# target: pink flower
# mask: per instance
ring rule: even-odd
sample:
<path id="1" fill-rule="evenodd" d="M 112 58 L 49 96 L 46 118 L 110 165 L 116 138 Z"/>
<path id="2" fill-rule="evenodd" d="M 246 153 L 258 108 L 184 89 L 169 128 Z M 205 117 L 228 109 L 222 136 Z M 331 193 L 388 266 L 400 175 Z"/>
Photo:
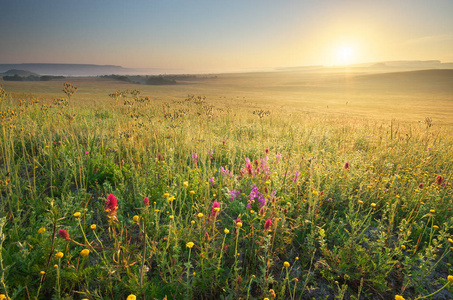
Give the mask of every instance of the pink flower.
<path id="1" fill-rule="evenodd" d="M 241 219 L 238 217 L 239 218 L 235 219 L 235 223 L 242 223 Z"/>
<path id="2" fill-rule="evenodd" d="M 423 188 L 423 183 L 421 183 L 417 186 L 421 189 Z"/>
<path id="3" fill-rule="evenodd" d="M 220 210 L 220 206 L 219 202 L 215 201 L 212 206 L 211 213 L 211 217 L 213 217 L 213 218 L 217 216 Z"/>
<path id="4" fill-rule="evenodd" d="M 344 169 L 348 170 L 350 167 L 349 163 L 347 161 L 344 166 Z"/>
<path id="5" fill-rule="evenodd" d="M 145 206 L 149 206 L 149 198 L 147 197 L 146 196 L 143 200 Z"/>
<path id="6" fill-rule="evenodd" d="M 69 232 L 67 230 L 63 229 L 59 229 L 59 236 L 68 241 L 70 238 Z"/>
<path id="7" fill-rule="evenodd" d="M 110 215 L 114 215 L 116 212 L 118 208 L 118 203 L 116 198 L 115 195 L 111 194 L 109 194 L 105 202 L 106 206 L 106 209 L 105 209 Z"/>
<path id="8" fill-rule="evenodd" d="M 270 228 L 272 225 L 272 220 L 270 219 L 268 219 L 265 221 L 264 228 L 265 231 L 270 230 Z"/>
<path id="9" fill-rule="evenodd" d="M 441 185 L 443 181 L 443 177 L 439 175 L 439 176 L 436 177 L 436 184 Z"/>
<path id="10" fill-rule="evenodd" d="M 91 153 L 89 151 L 85 151 L 85 152 L 87 155 Z"/>
<path id="11" fill-rule="evenodd" d="M 164 160 L 163 155 L 159 153 L 158 155 L 158 159 L 159 161 L 163 161 Z"/>

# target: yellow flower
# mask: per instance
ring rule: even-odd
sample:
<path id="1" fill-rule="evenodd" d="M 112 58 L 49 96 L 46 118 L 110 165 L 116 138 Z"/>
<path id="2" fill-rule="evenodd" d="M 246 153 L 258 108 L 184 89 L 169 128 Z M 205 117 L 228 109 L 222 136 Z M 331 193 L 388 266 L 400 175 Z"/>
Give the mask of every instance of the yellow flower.
<path id="1" fill-rule="evenodd" d="M 448 241 L 451 243 L 453 243 L 453 239 L 449 238 Z"/>
<path id="2" fill-rule="evenodd" d="M 189 192 L 190 195 L 194 195 L 195 193 L 196 192 L 192 190 L 190 191 Z"/>
<path id="3" fill-rule="evenodd" d="M 203 216 L 203 213 L 199 212 L 201 213 L 198 213 L 197 217 L 200 218 L 204 217 Z"/>
<path id="4" fill-rule="evenodd" d="M 183 184 L 184 187 L 188 187 L 189 184 L 188 181 L 184 181 Z"/>
<path id="5" fill-rule="evenodd" d="M 78 218 L 82 215 L 81 214 L 80 212 L 76 212 L 76 214 L 75 212 L 73 216 L 76 218 Z"/>
<path id="6" fill-rule="evenodd" d="M 139 220 L 139 216 L 138 215 L 134 215 L 133 217 L 133 221 L 136 222 L 140 221 Z"/>
<path id="7" fill-rule="evenodd" d="M 434 211 L 436 210 L 432 209 L 431 208 L 430 213 L 434 214 L 436 212 Z"/>
<path id="8" fill-rule="evenodd" d="M 56 257 L 60 259 L 63 258 L 64 254 L 62 252 L 58 252 L 57 254 L 56 252 Z"/>
<path id="9" fill-rule="evenodd" d="M 90 252 L 91 251 L 87 249 L 83 249 L 80 253 L 81 256 L 84 257 L 88 256 Z"/>
<path id="10" fill-rule="evenodd" d="M 175 218 L 173 217 L 175 216 L 171 215 L 168 217 L 172 220 Z"/>
<path id="11" fill-rule="evenodd" d="M 406 246 L 405 245 L 401 245 L 401 248 L 403 251 L 406 250 Z"/>
<path id="12" fill-rule="evenodd" d="M 167 200 L 169 202 L 171 202 L 175 200 L 175 198 L 173 195 L 172 197 L 168 197 Z"/>
<path id="13" fill-rule="evenodd" d="M 132 294 L 128 296 L 126 300 L 136 300 L 136 296 Z"/>
<path id="14" fill-rule="evenodd" d="M 439 229 L 439 226 L 435 225 L 433 225 L 434 230 L 435 229 Z"/>
<path id="15" fill-rule="evenodd" d="M 196 223 L 195 222 L 193 219 L 191 222 L 192 225 Z"/>
<path id="16" fill-rule="evenodd" d="M 453 283 L 453 275 L 448 275 L 447 278 L 447 280 L 451 283 Z"/>
<path id="17" fill-rule="evenodd" d="M 254 210 L 250 210 L 250 213 L 253 214 L 256 212 Z"/>
<path id="18" fill-rule="evenodd" d="M 265 297 L 267 298 L 262 299 L 265 300 L 269 300 L 269 298 Z"/>
<path id="19" fill-rule="evenodd" d="M 220 210 L 220 207 L 216 207 L 213 209 L 217 212 L 221 211 Z"/>
<path id="20" fill-rule="evenodd" d="M 188 242 L 186 245 L 187 248 L 191 249 L 194 245 L 194 243 L 192 242 Z"/>
<path id="21" fill-rule="evenodd" d="M 230 233 L 229 232 L 229 231 L 226 227 L 224 230 L 225 235 L 226 234 Z"/>
<path id="22" fill-rule="evenodd" d="M 395 295 L 395 300 L 405 300 L 403 297 L 399 295 Z"/>
<path id="23" fill-rule="evenodd" d="M 95 225 L 97 224 L 93 224 L 89 227 L 93 230 L 95 230 L 97 226 Z"/>
<path id="24" fill-rule="evenodd" d="M 159 209 L 155 209 L 154 212 L 158 213 L 160 210 Z"/>
<path id="25" fill-rule="evenodd" d="M 243 224 L 241 223 L 243 222 L 237 222 L 236 225 L 238 228 L 241 228 Z"/>
<path id="26" fill-rule="evenodd" d="M 0 294 L 0 300 L 5 300 L 6 299 L 6 295 L 2 294 Z"/>
<path id="27" fill-rule="evenodd" d="M 376 207 L 376 203 L 371 203 L 371 207 L 375 208 Z"/>
<path id="28" fill-rule="evenodd" d="M 299 257 L 294 258 L 297 260 L 295 261 L 299 260 Z"/>
<path id="29" fill-rule="evenodd" d="M 40 274 L 43 275 L 47 272 L 44 271 L 40 271 Z"/>
<path id="30" fill-rule="evenodd" d="M 56 270 L 58 267 L 58 265 L 56 264 L 53 266 Z M 1 299 L 1 298 L 0 297 L 0 299 Z"/>
<path id="31" fill-rule="evenodd" d="M 163 196 L 166 198 L 170 197 L 169 196 L 169 194 L 167 191 L 166 194 L 165 192 Z"/>
<path id="32" fill-rule="evenodd" d="M 359 204 L 363 204 L 363 201 L 361 200 L 358 201 Z"/>
<path id="33" fill-rule="evenodd" d="M 285 265 L 283 266 L 287 268 L 290 267 L 290 263 L 286 261 L 285 261 L 283 265 Z"/>
<path id="34" fill-rule="evenodd" d="M 42 227 L 38 230 L 38 234 L 41 234 L 46 231 L 46 228 Z"/>

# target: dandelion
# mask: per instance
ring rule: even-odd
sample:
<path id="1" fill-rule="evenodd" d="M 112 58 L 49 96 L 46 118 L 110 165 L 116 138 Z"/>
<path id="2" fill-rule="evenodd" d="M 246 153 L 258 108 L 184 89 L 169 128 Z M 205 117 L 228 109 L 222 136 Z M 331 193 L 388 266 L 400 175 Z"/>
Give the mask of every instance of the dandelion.
<path id="1" fill-rule="evenodd" d="M 434 214 L 436 212 L 434 211 L 436 210 L 432 209 L 431 208 L 430 213 Z"/>
<path id="2" fill-rule="evenodd" d="M 191 249 L 194 245 L 194 243 L 192 242 L 188 242 L 186 245 L 187 248 Z"/>
<path id="3" fill-rule="evenodd" d="M 89 255 L 90 251 L 91 250 L 85 249 L 83 249 L 80 253 L 81 256 L 83 257 L 87 257 Z"/>
<path id="4" fill-rule="evenodd" d="M 202 214 L 201 212 L 197 214 L 197 216 L 199 219 L 203 218 L 204 214 L 203 216 L 203 212 Z"/>
<path id="5" fill-rule="evenodd" d="M 63 259 L 64 254 L 61 252 L 59 252 L 55 254 L 57 258 L 61 259 L 62 257 Z"/>
<path id="6" fill-rule="evenodd" d="M 166 198 L 167 198 L 171 195 L 167 192 L 162 195 Z"/>
<path id="7" fill-rule="evenodd" d="M 136 296 L 134 294 L 130 294 L 127 298 L 126 300 L 136 300 Z"/>
<path id="8" fill-rule="evenodd" d="M 286 261 L 285 261 L 283 265 L 285 265 L 283 266 L 287 268 L 290 267 L 290 263 Z"/>
<path id="9" fill-rule="evenodd" d="M 447 278 L 447 280 L 451 283 L 453 283 L 453 275 L 448 275 Z"/>
<path id="10" fill-rule="evenodd" d="M 69 239 L 70 241 L 70 236 L 68 231 L 64 229 L 59 229 L 59 236 L 68 241 Z"/>
<path id="11" fill-rule="evenodd" d="M 195 223 L 194 219 L 193 221 L 192 219 L 191 224 L 194 225 Z"/>
<path id="12" fill-rule="evenodd" d="M 91 230 L 95 230 L 97 226 L 95 225 L 97 224 L 92 224 L 90 227 Z"/>
<path id="13" fill-rule="evenodd" d="M 136 222 L 140 221 L 139 220 L 139 216 L 138 215 L 134 215 L 133 217 L 133 221 Z"/>
<path id="14" fill-rule="evenodd" d="M 169 202 L 171 202 L 175 200 L 175 196 L 170 196 L 172 197 L 168 197 L 167 200 Z"/>
<path id="15" fill-rule="evenodd" d="M 190 195 L 194 195 L 195 193 L 196 192 L 192 190 L 190 191 L 189 192 Z"/>
<path id="16" fill-rule="evenodd" d="M 169 216 L 170 220 L 173 220 L 175 218 L 173 217 L 175 216 L 171 215 Z"/>
<path id="17" fill-rule="evenodd" d="M 184 187 L 188 187 L 189 185 L 188 181 L 184 181 L 183 184 Z"/>
<path id="18" fill-rule="evenodd" d="M 45 232 L 46 230 L 46 228 L 42 227 L 38 230 L 38 234 L 41 234 Z"/>
<path id="19" fill-rule="evenodd" d="M 145 206 L 149 206 L 149 198 L 147 197 L 146 196 L 143 200 Z"/>
<path id="20" fill-rule="evenodd" d="M 405 300 L 405 298 L 403 298 L 403 297 L 399 295 L 395 295 L 395 300 Z"/>
<path id="21" fill-rule="evenodd" d="M 81 215 L 81 213 L 79 212 L 77 212 L 72 215 L 76 218 L 79 218 Z"/>

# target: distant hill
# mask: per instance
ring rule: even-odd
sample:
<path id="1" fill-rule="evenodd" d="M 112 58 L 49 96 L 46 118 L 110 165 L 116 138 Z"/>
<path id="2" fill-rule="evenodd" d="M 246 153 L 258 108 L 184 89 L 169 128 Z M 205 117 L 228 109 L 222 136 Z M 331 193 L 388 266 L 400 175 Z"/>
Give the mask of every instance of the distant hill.
<path id="1" fill-rule="evenodd" d="M 429 92 L 433 91 L 442 92 L 453 93 L 453 69 L 431 69 L 429 70 L 423 70 L 400 72 L 379 73 L 375 74 L 359 75 L 353 77 L 353 82 L 359 86 L 390 90 L 394 89 L 424 92 Z"/>
<path id="2" fill-rule="evenodd" d="M 23 77 L 34 76 L 40 76 L 39 74 L 26 70 L 13 69 L 9 69 L 9 70 L 3 73 L 0 73 L 0 76 L 13 76 L 15 75 Z"/>

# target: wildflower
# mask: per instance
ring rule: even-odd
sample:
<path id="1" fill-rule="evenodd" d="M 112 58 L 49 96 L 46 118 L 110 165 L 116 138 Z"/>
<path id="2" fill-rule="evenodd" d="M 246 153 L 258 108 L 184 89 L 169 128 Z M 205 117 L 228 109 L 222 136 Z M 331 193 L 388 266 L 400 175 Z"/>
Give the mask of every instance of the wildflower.
<path id="1" fill-rule="evenodd" d="M 162 195 L 166 198 L 167 198 L 171 195 L 167 192 Z"/>
<path id="2" fill-rule="evenodd" d="M 56 257 L 60 259 L 63 258 L 64 254 L 62 252 L 58 252 L 57 254 L 56 252 Z"/>
<path id="3" fill-rule="evenodd" d="M 3 300 L 7 299 L 5 294 L 0 294 L 0 300 Z"/>
<path id="4" fill-rule="evenodd" d="M 76 218 L 78 218 L 82 215 L 81 214 L 80 212 L 76 212 L 76 214 L 75 212 L 73 216 Z"/>
<path id="5" fill-rule="evenodd" d="M 225 235 L 226 234 L 230 233 L 229 232 L 229 231 L 226 227 L 224 230 Z"/>
<path id="6" fill-rule="evenodd" d="M 443 181 L 443 177 L 439 175 L 439 176 L 436 177 L 436 183 L 437 185 L 441 185 Z"/>
<path id="7" fill-rule="evenodd" d="M 276 294 L 274 290 L 272 289 L 270 289 L 269 292 L 273 298 L 274 300 L 276 298 Z"/>
<path id="8" fill-rule="evenodd" d="M 242 226 L 242 222 L 240 218 L 238 217 L 235 221 L 235 223 L 236 227 L 241 228 Z"/>
<path id="9" fill-rule="evenodd" d="M 46 230 L 46 228 L 42 227 L 38 230 L 38 234 L 41 234 L 45 232 Z"/>
<path id="10" fill-rule="evenodd" d="M 184 187 L 188 187 L 189 184 L 188 181 L 184 181 L 183 184 Z"/>
<path id="11" fill-rule="evenodd" d="M 109 219 L 116 219 L 116 215 L 118 207 L 118 203 L 116 198 L 115 195 L 111 194 L 109 194 L 105 202 L 106 206 L 105 210 L 108 214 L 109 215 Z"/>
<path id="12" fill-rule="evenodd" d="M 133 294 L 132 294 L 128 296 L 126 300 L 136 300 L 136 296 Z"/>
<path id="13" fill-rule="evenodd" d="M 270 230 L 270 229 L 272 225 L 272 220 L 270 219 L 268 219 L 265 221 L 264 228 L 265 231 Z"/>
<path id="14" fill-rule="evenodd" d="M 149 206 L 149 198 L 147 197 L 146 196 L 143 200 L 145 206 Z"/>
<path id="15" fill-rule="evenodd" d="M 91 153 L 89 151 L 85 151 L 85 155 L 86 153 L 87 155 Z"/>
<path id="16" fill-rule="evenodd" d="M 196 192 L 192 190 L 190 191 L 189 192 L 190 195 L 194 195 L 195 193 Z"/>
<path id="17" fill-rule="evenodd" d="M 402 251 L 406 250 L 406 246 L 405 245 L 401 245 L 401 250 L 404 250 Z"/>
<path id="18" fill-rule="evenodd" d="M 175 200 L 175 196 L 170 196 L 172 197 L 168 197 L 167 200 L 169 202 L 171 202 Z"/>
<path id="19" fill-rule="evenodd" d="M 268 300 L 270 299 L 266 297 L 265 299 L 264 297 L 264 300 Z"/>
<path id="20" fill-rule="evenodd" d="M 163 161 L 164 159 L 162 154 L 158 154 L 158 161 Z"/>
<path id="21" fill-rule="evenodd" d="M 296 257 L 295 259 L 296 261 L 299 260 L 299 257 Z"/>
<path id="22" fill-rule="evenodd" d="M 188 242 L 186 245 L 187 248 L 191 249 L 194 245 L 194 243 L 192 242 Z"/>
<path id="23" fill-rule="evenodd" d="M 155 209 L 154 212 L 157 213 L 161 210 L 158 209 Z"/>
<path id="24" fill-rule="evenodd" d="M 448 241 L 453 244 L 453 239 L 449 238 Z"/>
<path id="25" fill-rule="evenodd" d="M 69 232 L 67 230 L 63 229 L 59 229 L 59 233 L 60 237 L 62 237 L 64 239 L 68 241 L 69 240 L 70 240 Z"/>
<path id="26" fill-rule="evenodd" d="M 403 297 L 399 295 L 395 295 L 395 300 L 405 300 Z"/>
<path id="27" fill-rule="evenodd" d="M 376 207 L 376 203 L 371 203 L 371 205 L 374 209 Z"/>
<path id="28" fill-rule="evenodd" d="M 344 165 L 344 169 L 347 170 L 349 170 L 350 166 L 349 162 L 346 162 Z"/>
<path id="29" fill-rule="evenodd" d="M 175 216 L 171 215 L 169 216 L 170 220 L 173 220 L 175 218 L 173 217 Z"/>
<path id="30" fill-rule="evenodd" d="M 47 272 L 44 271 L 40 271 L 40 274 L 43 275 Z"/>
<path id="31" fill-rule="evenodd" d="M 439 226 L 435 225 L 433 225 L 434 230 L 435 229 L 439 229 Z"/>
<path id="32" fill-rule="evenodd" d="M 421 183 L 417 186 L 421 189 L 423 189 L 423 183 Z"/>
<path id="33" fill-rule="evenodd" d="M 56 270 L 58 267 L 58 265 L 56 264 L 53 266 Z M 1 296 L 0 299 L 1 300 Z"/>
<path id="34" fill-rule="evenodd" d="M 97 224 L 92 224 L 90 227 L 90 229 L 95 230 L 97 226 L 95 225 Z"/>
<path id="35" fill-rule="evenodd" d="M 434 214 L 436 212 L 434 211 L 436 210 L 432 209 L 431 208 L 430 213 Z"/>
<path id="36" fill-rule="evenodd" d="M 89 255 L 90 251 L 91 250 L 85 249 L 83 249 L 80 253 L 81 256 L 83 257 L 87 257 Z"/>
<path id="37" fill-rule="evenodd" d="M 220 210 L 220 206 L 219 202 L 215 201 L 212 206 L 211 213 L 211 217 L 217 217 L 218 213 Z"/>
<path id="38" fill-rule="evenodd" d="M 448 275 L 447 278 L 447 280 L 451 283 L 453 283 L 453 275 Z"/>
<path id="39" fill-rule="evenodd" d="M 138 215 L 134 215 L 133 217 L 133 221 L 136 222 L 140 221 L 139 220 L 139 216 Z"/>
<path id="40" fill-rule="evenodd" d="M 198 156 L 197 153 L 194 152 L 192 155 L 193 160 L 194 158 L 194 163 L 197 164 L 197 160 Z"/>
<path id="41" fill-rule="evenodd" d="M 201 219 L 203 216 L 203 212 L 202 214 L 201 212 L 197 214 L 197 217 Z"/>
<path id="42" fill-rule="evenodd" d="M 287 268 L 290 267 L 290 263 L 286 261 L 285 261 L 283 265 L 285 265 L 283 266 Z"/>
<path id="43" fill-rule="evenodd" d="M 192 219 L 191 224 L 194 225 L 195 223 L 194 219 L 193 221 Z"/>
<path id="44" fill-rule="evenodd" d="M 256 212 L 254 210 L 250 210 L 250 213 L 253 214 Z"/>

